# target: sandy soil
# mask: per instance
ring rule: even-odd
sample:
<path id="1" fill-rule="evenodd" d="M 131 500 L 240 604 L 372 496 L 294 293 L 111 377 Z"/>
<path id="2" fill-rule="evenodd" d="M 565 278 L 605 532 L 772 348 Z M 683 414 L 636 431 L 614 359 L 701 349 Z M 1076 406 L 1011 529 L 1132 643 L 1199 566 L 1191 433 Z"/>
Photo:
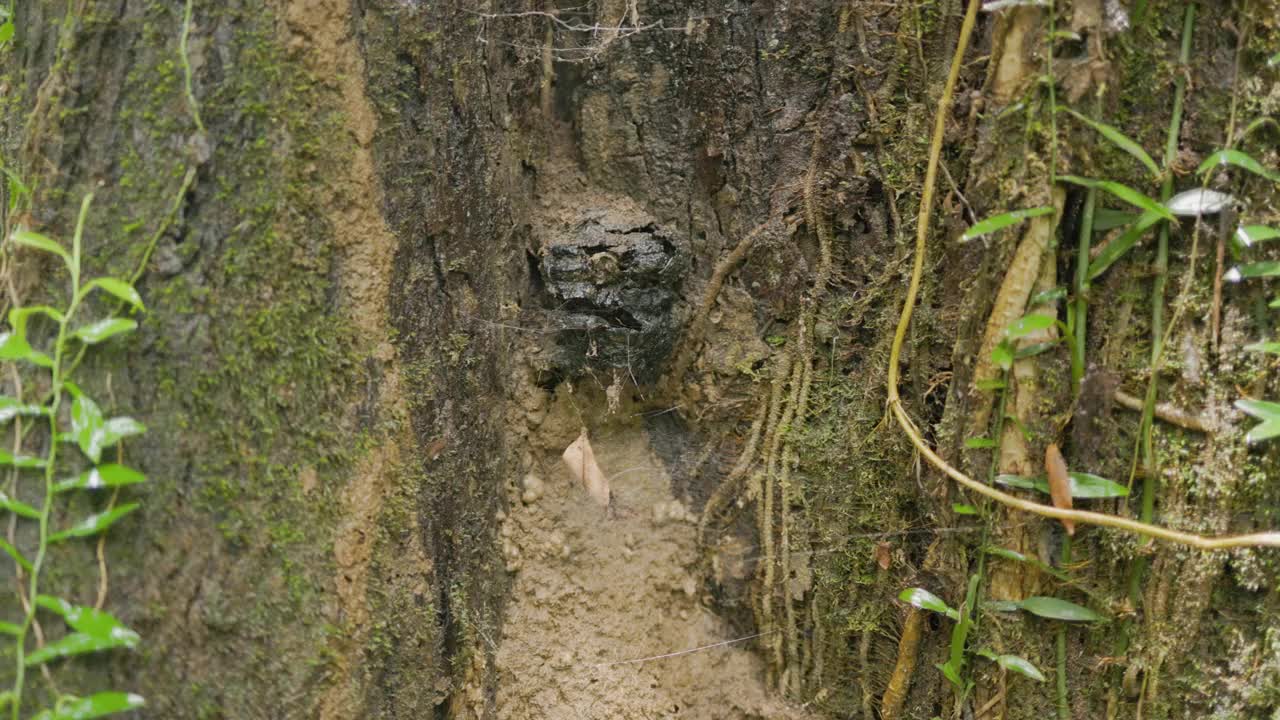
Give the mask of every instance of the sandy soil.
<path id="1" fill-rule="evenodd" d="M 735 639 L 730 627 L 700 601 L 701 587 L 694 571 L 696 519 L 670 494 L 670 481 L 640 426 L 591 437 L 597 460 L 610 480 L 614 500 L 608 510 L 596 505 L 554 452 L 540 458 L 522 485 L 502 528 L 505 556 L 516 577 L 497 657 L 500 681 L 496 702 L 499 719 L 694 718 L 704 720 L 807 717 L 770 694 L 765 686 L 763 667 L 746 641 L 685 653 L 681 652 Z"/>

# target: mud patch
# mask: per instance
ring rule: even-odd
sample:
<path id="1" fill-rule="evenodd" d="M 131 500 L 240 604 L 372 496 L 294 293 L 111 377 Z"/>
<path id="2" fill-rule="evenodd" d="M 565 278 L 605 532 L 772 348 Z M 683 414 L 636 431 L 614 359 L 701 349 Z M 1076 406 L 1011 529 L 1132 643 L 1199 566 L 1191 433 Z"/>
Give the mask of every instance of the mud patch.
<path id="1" fill-rule="evenodd" d="M 650 446 L 645 429 L 638 423 L 592 435 L 597 460 L 610 480 L 614 500 L 608 510 L 600 508 L 574 480 L 555 451 L 535 457 L 529 475 L 513 490 L 512 509 L 502 526 L 503 552 L 516 579 L 501 638 L 496 642 L 499 679 L 496 716 L 505 719 L 694 718 L 712 720 L 809 717 L 772 696 L 765 685 L 763 664 L 751 651 L 752 640 L 730 643 L 739 636 L 702 601 L 703 588 L 697 568 L 696 516 L 670 493 L 671 480 Z"/>

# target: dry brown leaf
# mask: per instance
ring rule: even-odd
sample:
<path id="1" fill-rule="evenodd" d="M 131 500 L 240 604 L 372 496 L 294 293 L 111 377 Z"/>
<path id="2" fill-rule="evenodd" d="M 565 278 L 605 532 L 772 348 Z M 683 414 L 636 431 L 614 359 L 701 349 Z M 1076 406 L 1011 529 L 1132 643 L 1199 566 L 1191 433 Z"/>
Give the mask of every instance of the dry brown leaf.
<path id="1" fill-rule="evenodd" d="M 566 448 L 562 456 L 565 463 L 573 474 L 580 482 L 590 497 L 600 506 L 607 508 L 610 502 L 610 490 L 608 480 L 595 460 L 594 453 L 588 438 L 587 429 L 583 428 L 578 438 Z"/>
<path id="2" fill-rule="evenodd" d="M 1057 445 L 1052 443 L 1046 448 L 1045 459 L 1045 466 L 1052 503 L 1056 507 L 1062 509 L 1072 509 L 1071 481 L 1066 463 Z M 1067 519 L 1061 520 L 1069 536 L 1074 534 L 1074 521 Z"/>

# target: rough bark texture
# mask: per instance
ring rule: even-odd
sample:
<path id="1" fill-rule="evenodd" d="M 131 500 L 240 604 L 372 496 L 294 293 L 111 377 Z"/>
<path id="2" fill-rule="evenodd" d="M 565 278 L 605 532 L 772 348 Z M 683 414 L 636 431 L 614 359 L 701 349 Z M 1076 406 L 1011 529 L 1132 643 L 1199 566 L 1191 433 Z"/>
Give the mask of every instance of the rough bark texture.
<path id="1" fill-rule="evenodd" d="M 515 570 L 499 531 L 542 455 L 624 412 L 674 411 L 648 420 L 655 437 L 694 438 L 654 450 L 667 461 L 673 494 L 695 513 L 709 508 L 699 598 L 744 636 L 757 631 L 770 685 L 813 712 L 871 719 L 891 695 L 905 718 L 948 715 L 953 694 L 934 664 L 946 661 L 951 622 L 931 614 L 910 621 L 896 597 L 904 587 L 923 586 L 958 606 L 979 559 L 982 520 L 951 511 L 966 499 L 914 457 L 884 409 L 886 355 L 905 289 L 929 127 L 963 8 L 961 2 L 510 2 L 398 0 L 195 0 L 188 57 L 203 133 L 186 98 L 180 43 L 184 4 L 143 0 L 39 0 L 16 5 L 16 42 L 0 52 L 0 158 L 37 188 L 30 223 L 65 238 L 83 193 L 96 192 L 86 245 L 95 269 L 125 275 L 149 258 L 139 286 L 150 307 L 135 338 L 90 358 L 82 382 L 152 428 L 124 451 L 153 481 L 126 494 L 144 508 L 109 533 L 110 608 L 144 637 L 140 651 L 57 668 L 62 689 L 123 687 L 146 695 L 150 718 L 497 718 L 504 614 Z M 1077 527 L 1078 588 L 1064 588 L 1027 566 L 986 566 L 1004 594 L 1053 592 L 1109 615 L 1112 625 L 1067 631 L 1068 705 L 1074 717 L 1267 717 L 1280 706 L 1280 554 L 1255 550 L 1206 554 Z M 973 386 L 981 341 L 1020 233 L 956 242 L 975 218 L 1050 202 L 1042 9 L 983 16 L 950 123 L 925 287 L 905 352 L 903 395 L 910 412 L 943 454 L 985 477 L 991 453 L 963 449 L 970 423 L 992 400 Z M 1175 74 L 1190 73 L 1177 179 L 1254 118 L 1280 112 L 1280 76 L 1265 61 L 1280 45 L 1275 0 L 1202 7 L 1192 68 L 1176 67 L 1182 3 L 1135 1 L 1123 32 L 1104 31 L 1095 15 L 1125 3 L 1059 1 L 1060 23 L 1082 36 L 1055 43 L 1061 102 L 1082 110 L 1098 92 L 1100 115 L 1160 157 Z M 1264 285 L 1227 287 L 1220 340 L 1209 337 L 1217 221 L 1202 229 L 1195 272 L 1159 378 L 1160 398 L 1200 412 L 1217 430 L 1209 437 L 1158 422 L 1159 522 L 1209 533 L 1280 527 L 1280 488 L 1273 448 L 1246 449 L 1237 396 L 1276 397 L 1276 374 L 1240 347 L 1275 332 Z M 1139 418 L 1108 401 L 1116 384 L 1141 397 L 1149 348 L 1150 247 L 1139 246 L 1092 286 L 1086 391 L 1073 407 L 1065 346 L 1039 356 L 1033 397 L 1017 398 L 1029 458 L 1057 441 L 1072 468 L 1126 480 Z M 1132 159 L 1060 113 L 1057 171 L 1113 179 L 1156 193 Z M 1056 625 L 1030 616 L 986 614 L 969 646 L 1024 656 L 1052 676 Z M 978 703 L 1008 718 L 1045 718 L 1057 707 L 1053 689 L 973 659 Z M 997 538 L 1053 562 L 1063 535 L 1060 526 L 984 508 Z M 66 596 L 91 603 L 99 572 L 89 544 L 57 553 L 47 581 Z M 38 259 L 18 254 L 7 267 L 23 303 L 53 293 L 63 279 Z M 1046 262 L 1073 278 L 1079 193 L 1071 193 Z M 1256 178 L 1235 183 L 1251 222 L 1280 223 L 1276 187 Z M 1175 306 L 1191 254 L 1192 223 L 1173 234 L 1167 302 Z M 1274 169 L 1277 130 L 1263 125 L 1241 145 Z M 750 243 L 706 308 L 702 289 L 744 237 Z M 572 305 L 566 278 L 609 291 Z M 1137 500 L 1093 502 L 1101 510 L 1136 514 Z M 598 227 L 628 240 L 586 240 Z M 758 546 L 786 556 L 765 567 Z M 1150 568 L 1129 588 L 1136 557 Z"/>

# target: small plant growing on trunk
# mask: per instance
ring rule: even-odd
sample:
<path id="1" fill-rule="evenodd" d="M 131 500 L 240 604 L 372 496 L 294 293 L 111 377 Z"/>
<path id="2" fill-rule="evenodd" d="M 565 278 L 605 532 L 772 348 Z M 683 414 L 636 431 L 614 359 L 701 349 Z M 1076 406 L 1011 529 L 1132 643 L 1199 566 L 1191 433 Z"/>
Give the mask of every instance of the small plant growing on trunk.
<path id="1" fill-rule="evenodd" d="M 24 615 L 0 620 L 0 634 L 9 637 L 15 672 L 12 687 L 0 692 L 0 707 L 18 720 L 24 704 L 28 672 L 73 656 L 112 649 L 136 647 L 140 637 L 109 613 L 47 594 L 42 584 L 52 545 L 96 536 L 139 507 L 137 503 L 123 504 L 69 523 L 61 522 L 55 509 L 66 494 L 143 483 L 143 474 L 122 465 L 103 462 L 103 452 L 146 429 L 130 417 L 107 417 L 93 399 L 71 379 L 88 347 L 137 329 L 136 321 L 118 315 L 124 309 L 143 310 L 141 297 L 129 282 L 108 276 L 85 280 L 81 274 L 81 242 L 91 195 L 82 204 L 70 250 L 51 238 L 22 228 L 13 232 L 9 248 L 22 247 L 57 256 L 69 275 L 66 304 L 15 307 L 8 313 L 8 330 L 0 333 L 0 361 L 19 365 L 22 370 L 43 375 L 42 381 L 24 386 L 46 388 L 28 397 L 0 397 L 0 423 L 14 423 L 15 452 L 0 451 L 0 465 L 13 469 L 11 485 L 0 493 L 0 508 L 16 516 L 19 522 L 38 525 L 35 541 L 22 548 L 0 539 L 0 548 L 14 560 Z M 102 717 L 142 706 L 143 698 L 133 693 L 101 692 L 85 697 L 64 694 L 49 708 L 32 715 L 32 720 L 64 720 Z M 59 640 L 30 646 L 38 613 L 59 617 L 69 629 Z M 118 311 L 96 320 L 85 319 L 89 298 L 106 294 Z M 42 439 L 43 454 L 26 456 L 20 449 Z M 19 493 L 19 481 L 40 478 L 38 488 Z M 23 494 L 40 498 L 35 504 L 22 501 Z M 23 417 L 34 418 L 30 426 L 21 426 Z M 52 337 L 42 350 L 39 338 Z"/>

